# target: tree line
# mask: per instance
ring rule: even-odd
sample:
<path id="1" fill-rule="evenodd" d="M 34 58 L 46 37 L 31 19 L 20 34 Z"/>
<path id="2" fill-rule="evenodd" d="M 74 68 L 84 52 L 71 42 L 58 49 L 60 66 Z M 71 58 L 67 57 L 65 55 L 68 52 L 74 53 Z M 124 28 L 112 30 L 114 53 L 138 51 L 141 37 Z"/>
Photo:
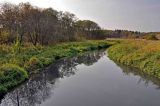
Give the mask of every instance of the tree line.
<path id="1" fill-rule="evenodd" d="M 148 33 L 142 33 L 137 31 L 119 30 L 110 30 L 102 29 L 96 22 L 89 20 L 79 20 L 74 14 L 67 12 L 59 11 L 55 10 L 52 8 L 41 8 L 34 6 L 33 6 L 29 3 L 21 3 L 17 5 L 9 3 L 1 3 L 0 6 L 0 44 L 11 44 L 18 40 L 21 44 L 28 42 L 26 43 L 31 43 L 34 45 L 40 44 L 43 45 L 54 44 L 58 42 L 77 41 L 87 39 L 95 39 L 116 38 L 142 38 L 147 35 L 151 35 Z"/>
<path id="2" fill-rule="evenodd" d="M 123 39 L 128 38 L 126 39 L 130 38 L 133 39 L 138 38 L 142 38 L 142 36 L 144 36 L 148 33 L 145 33 L 137 31 L 121 30 L 113 30 L 115 31 L 111 30 L 103 30 L 103 34 L 107 37 L 105 38 L 125 38 Z"/>
<path id="3" fill-rule="evenodd" d="M 44 45 L 53 44 L 53 43 L 69 41 L 74 41 L 84 39 L 100 39 L 104 38 L 101 34 L 101 29 L 97 23 L 89 20 L 79 20 L 74 14 L 67 12 L 57 11 L 52 8 L 41 8 L 34 6 L 33 6 L 29 3 L 21 3 L 17 5 L 9 3 L 2 3 L 4 4 L 0 4 L 0 43 L 12 44 L 14 42 L 18 39 L 20 43 L 24 43 L 27 42 L 31 43 L 35 45 L 39 44 Z"/>

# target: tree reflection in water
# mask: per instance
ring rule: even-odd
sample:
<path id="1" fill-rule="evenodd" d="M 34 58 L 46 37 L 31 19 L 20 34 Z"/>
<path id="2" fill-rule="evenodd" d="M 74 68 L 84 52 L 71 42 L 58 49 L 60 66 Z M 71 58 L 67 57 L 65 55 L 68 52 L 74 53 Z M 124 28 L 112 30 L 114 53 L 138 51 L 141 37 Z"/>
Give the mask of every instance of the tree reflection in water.
<path id="1" fill-rule="evenodd" d="M 93 52 L 84 54 L 86 55 L 81 55 L 76 57 L 70 58 L 66 58 L 58 61 L 54 64 L 49 67 L 43 72 L 39 74 L 34 75 L 25 83 L 9 93 L 5 95 L 1 102 L 0 106 L 34 106 L 40 104 L 48 98 L 50 98 L 51 94 L 53 94 L 53 93 L 55 86 L 55 82 L 57 82 L 59 78 L 68 77 L 75 74 L 77 70 L 76 67 L 77 65 L 82 64 L 89 66 L 97 62 L 101 57 L 105 55 L 104 51 L 95 51 Z"/>

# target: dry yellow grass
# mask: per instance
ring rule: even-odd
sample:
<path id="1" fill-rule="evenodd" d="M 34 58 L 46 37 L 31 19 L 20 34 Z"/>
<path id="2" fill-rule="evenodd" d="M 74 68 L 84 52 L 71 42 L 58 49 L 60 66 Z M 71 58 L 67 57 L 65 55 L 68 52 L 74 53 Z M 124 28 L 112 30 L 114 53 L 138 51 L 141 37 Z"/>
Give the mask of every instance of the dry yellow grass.
<path id="1" fill-rule="evenodd" d="M 160 41 L 144 40 L 121 40 L 119 44 L 112 46 L 109 50 L 109 55 L 111 58 L 112 59 L 118 61 L 127 65 L 133 66 L 139 68 L 143 71 L 147 73 L 155 76 L 159 78 L 160 78 Z"/>

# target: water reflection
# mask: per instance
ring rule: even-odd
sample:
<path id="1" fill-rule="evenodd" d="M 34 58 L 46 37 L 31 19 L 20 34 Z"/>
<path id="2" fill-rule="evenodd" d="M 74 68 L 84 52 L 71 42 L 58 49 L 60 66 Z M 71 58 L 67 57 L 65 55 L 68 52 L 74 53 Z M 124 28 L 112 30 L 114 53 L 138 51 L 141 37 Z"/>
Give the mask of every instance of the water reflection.
<path id="1" fill-rule="evenodd" d="M 123 73 L 128 76 L 130 75 L 139 76 L 139 79 L 137 83 L 138 84 L 142 83 L 141 82 L 145 84 L 146 87 L 148 87 L 150 83 L 151 83 L 157 86 L 157 89 L 160 89 L 160 83 L 159 79 L 147 74 L 142 71 L 139 70 L 139 69 L 132 67 L 127 66 L 120 63 L 116 63 L 117 65 L 118 66 L 122 69 Z"/>
<path id="2" fill-rule="evenodd" d="M 55 86 L 55 82 L 56 82 L 60 79 L 58 78 L 69 77 L 74 74 L 78 71 L 76 68 L 77 65 L 82 64 L 86 65 L 87 66 L 91 65 L 97 62 L 101 57 L 105 55 L 104 51 L 93 51 L 95 52 L 87 53 L 87 54 L 71 58 L 67 58 L 60 60 L 46 69 L 43 73 L 37 74 L 31 77 L 28 81 L 11 92 L 5 95 L 5 96 L 1 101 L 1 102 L 0 106 L 35 106 L 40 104 L 50 97 L 54 90 Z"/>
<path id="3" fill-rule="evenodd" d="M 6 95 L 1 101 L 0 106 L 36 106 L 42 104 L 54 95 L 56 95 L 55 89 L 59 80 L 65 77 L 69 77 L 75 75 L 78 70 L 77 67 L 83 64 L 86 66 L 90 66 L 95 64 L 94 71 L 91 72 L 91 78 L 88 78 L 88 75 L 79 77 L 82 79 L 79 83 L 75 82 L 72 82 L 77 84 L 88 88 L 91 93 L 86 94 L 89 90 L 83 91 L 83 90 L 79 93 L 85 93 L 85 97 L 79 94 L 80 98 L 67 99 L 73 102 L 76 101 L 74 104 L 79 103 L 80 99 L 84 98 L 90 98 L 87 106 L 99 106 L 94 104 L 98 103 L 102 105 L 102 101 L 105 106 L 109 103 L 109 106 L 128 106 L 126 99 L 130 98 L 131 106 L 148 106 L 152 106 L 153 102 L 158 102 L 154 104 L 160 104 L 159 103 L 159 95 L 156 96 L 157 92 L 155 89 L 144 89 L 147 87 L 151 88 L 150 84 L 155 84 L 158 90 L 160 88 L 160 84 L 159 80 L 142 72 L 137 69 L 120 64 L 116 63 L 118 67 L 111 61 L 105 55 L 105 51 L 95 51 L 86 54 L 71 58 L 66 58 L 58 61 L 54 64 L 49 67 L 41 73 L 37 74 L 33 76 L 25 83 L 18 87 L 14 90 Z M 145 105 L 141 105 L 145 102 L 139 103 L 142 98 L 145 100 L 147 100 Z M 74 94 L 77 91 L 81 90 L 81 88 L 74 92 L 71 88 L 71 92 Z M 136 86 L 136 81 L 138 85 L 139 84 L 137 89 Z M 80 83 L 86 81 L 85 84 Z M 61 102 L 65 101 L 63 98 L 63 101 L 59 100 Z M 81 104 L 77 105 L 78 106 L 82 106 Z M 134 79 L 130 79 L 131 76 Z M 93 68 L 92 66 L 88 68 Z M 128 77 L 124 77 L 124 75 L 127 76 Z M 73 97 L 77 95 L 72 95 Z M 66 90 L 62 93 L 66 92 Z M 156 106 L 160 105 L 153 105 Z M 62 95 L 63 96 L 66 94 Z"/>

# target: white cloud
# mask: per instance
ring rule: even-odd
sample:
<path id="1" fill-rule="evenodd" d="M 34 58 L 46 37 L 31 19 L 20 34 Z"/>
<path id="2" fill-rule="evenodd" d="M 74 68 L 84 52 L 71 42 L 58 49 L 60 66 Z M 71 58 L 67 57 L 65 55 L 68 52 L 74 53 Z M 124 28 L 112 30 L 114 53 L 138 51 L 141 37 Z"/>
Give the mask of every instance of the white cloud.
<path id="1" fill-rule="evenodd" d="M 0 3 L 7 2 L 9 2 L 17 4 L 23 2 L 29 2 L 33 5 L 40 7 L 45 7 L 43 8 L 52 7 L 55 9 L 60 10 L 64 10 L 65 8 L 63 5 L 62 1 L 64 0 L 0 0 Z"/>

